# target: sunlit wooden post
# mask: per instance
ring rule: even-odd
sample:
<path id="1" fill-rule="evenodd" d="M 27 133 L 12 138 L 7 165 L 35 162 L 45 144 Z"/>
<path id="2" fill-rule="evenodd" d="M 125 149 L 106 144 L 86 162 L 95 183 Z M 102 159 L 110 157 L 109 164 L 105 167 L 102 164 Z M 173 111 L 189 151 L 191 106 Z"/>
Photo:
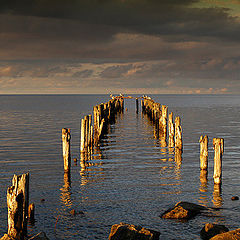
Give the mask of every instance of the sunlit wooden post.
<path id="1" fill-rule="evenodd" d="M 70 133 L 70 129 L 64 128 L 62 130 L 62 147 L 63 151 L 64 167 L 64 171 L 70 171 L 71 163 L 70 145 L 70 141 L 71 137 Z"/>
<path id="2" fill-rule="evenodd" d="M 199 141 L 200 145 L 200 169 L 203 170 L 207 170 L 208 168 L 208 136 L 201 136 Z"/>
<path id="3" fill-rule="evenodd" d="M 222 138 L 215 138 L 213 139 L 214 153 L 214 174 L 213 176 L 215 185 L 216 184 L 221 184 L 222 172 L 222 157 L 224 149 L 224 139 Z"/>
<path id="4" fill-rule="evenodd" d="M 159 130 L 161 134 L 162 134 L 166 135 L 167 131 L 167 115 L 168 107 L 164 105 L 162 105 L 162 111 L 160 120 L 159 125 L 160 130 Z"/>
<path id="5" fill-rule="evenodd" d="M 29 173 L 25 173 L 27 174 L 18 175 L 14 175 L 12 181 L 12 186 L 8 188 L 7 193 L 8 218 L 8 234 L 11 238 L 19 240 L 23 240 L 27 233 L 27 219 L 28 215 L 29 193 Z"/>
<path id="6" fill-rule="evenodd" d="M 82 119 L 81 122 L 81 139 L 80 148 L 80 152 L 84 152 L 85 148 L 85 144 L 86 138 L 85 140 L 86 135 L 85 137 L 85 131 L 86 127 L 85 126 L 86 122 L 85 119 Z"/>
<path id="7" fill-rule="evenodd" d="M 85 120 L 85 124 L 86 122 L 85 127 L 85 142 L 84 147 L 86 151 L 88 149 L 88 145 L 89 133 L 89 117 L 87 114 L 84 118 Z"/>
<path id="8" fill-rule="evenodd" d="M 178 115 L 175 119 L 175 148 L 179 148 L 178 149 L 182 150 L 182 129 L 180 123 L 181 121 L 179 116 Z"/>
<path id="9" fill-rule="evenodd" d="M 173 117 L 173 113 L 171 113 L 173 112 L 169 113 L 168 121 L 168 125 L 169 139 L 169 143 L 168 141 L 169 147 L 174 147 L 174 131 L 175 133 L 174 128 Z"/>

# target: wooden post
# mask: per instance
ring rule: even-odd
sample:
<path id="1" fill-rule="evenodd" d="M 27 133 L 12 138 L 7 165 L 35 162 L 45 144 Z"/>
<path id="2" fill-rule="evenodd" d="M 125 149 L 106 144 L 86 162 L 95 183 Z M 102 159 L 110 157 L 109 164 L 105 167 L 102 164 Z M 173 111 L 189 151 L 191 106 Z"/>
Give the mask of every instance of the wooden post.
<path id="1" fill-rule="evenodd" d="M 175 119 L 175 148 L 177 148 L 181 150 L 182 150 L 182 129 L 180 123 L 180 118 L 178 115 Z"/>
<path id="2" fill-rule="evenodd" d="M 81 138 L 80 151 L 83 152 L 84 152 L 85 148 L 85 126 L 86 122 L 85 119 L 82 119 L 81 122 Z"/>
<path id="3" fill-rule="evenodd" d="M 28 211 L 28 218 L 30 223 L 34 223 L 35 221 L 35 216 L 34 218 L 35 212 L 35 207 L 34 203 L 30 203 L 32 204 L 29 204 Z"/>
<path id="4" fill-rule="evenodd" d="M 8 236 L 9 236 L 14 239 L 20 240 L 24 239 L 24 235 L 25 237 L 27 233 L 27 220 L 28 214 L 29 192 L 29 173 L 25 173 L 27 174 L 18 175 L 14 175 L 12 181 L 12 186 L 8 188 L 7 193 L 8 218 Z"/>
<path id="5" fill-rule="evenodd" d="M 171 113 L 173 112 L 169 113 L 168 123 L 169 137 L 169 143 L 168 143 L 170 148 L 173 147 L 174 147 L 174 128 L 173 117 L 173 113 Z"/>
<path id="6" fill-rule="evenodd" d="M 89 133 L 89 117 L 87 114 L 84 119 L 85 119 L 85 144 L 84 145 L 86 151 L 88 149 L 88 145 Z"/>
<path id="7" fill-rule="evenodd" d="M 64 128 L 62 130 L 62 145 L 63 151 L 64 167 L 64 171 L 70 171 L 71 163 L 70 146 L 70 141 L 71 137 L 70 133 L 70 129 Z"/>
<path id="8" fill-rule="evenodd" d="M 160 120 L 159 124 L 160 130 L 159 129 L 160 133 L 161 134 L 162 134 L 166 135 L 167 131 L 167 115 L 168 107 L 164 105 L 162 105 L 162 111 Z"/>
<path id="9" fill-rule="evenodd" d="M 136 98 L 136 113 L 138 113 L 139 109 L 138 110 L 139 103 L 138 102 L 138 98 Z"/>
<path id="10" fill-rule="evenodd" d="M 200 145 L 200 169 L 203 170 L 207 170 L 208 168 L 208 136 L 201 136 L 199 141 Z"/>
<path id="11" fill-rule="evenodd" d="M 222 156 L 224 149 L 224 139 L 222 138 L 215 138 L 213 139 L 214 153 L 214 174 L 213 176 L 215 185 L 216 184 L 221 184 L 222 172 Z"/>

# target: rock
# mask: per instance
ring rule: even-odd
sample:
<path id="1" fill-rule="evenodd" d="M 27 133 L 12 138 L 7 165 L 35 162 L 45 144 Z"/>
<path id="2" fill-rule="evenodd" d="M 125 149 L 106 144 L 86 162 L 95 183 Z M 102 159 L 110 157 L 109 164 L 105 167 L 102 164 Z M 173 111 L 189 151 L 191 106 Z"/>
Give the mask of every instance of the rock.
<path id="1" fill-rule="evenodd" d="M 186 202 L 178 202 L 174 207 L 169 209 L 162 214 L 161 217 L 161 218 L 168 219 L 190 219 L 200 213 L 201 213 L 201 211 L 208 209 L 204 207 L 203 206 L 192 203 Z"/>
<path id="2" fill-rule="evenodd" d="M 236 230 L 231 231 L 219 234 L 211 238 L 210 240 L 240 240 L 240 229 L 236 229 Z"/>
<path id="3" fill-rule="evenodd" d="M 231 200 L 233 201 L 238 200 L 239 200 L 239 197 L 237 196 L 232 196 Z"/>
<path id="4" fill-rule="evenodd" d="M 118 224 L 116 224 L 112 226 L 111 231 L 109 236 L 109 240 L 159 240 L 160 232 L 159 232 L 152 230 L 147 229 L 140 226 L 136 226 L 128 224 L 122 223 Z"/>
<path id="5" fill-rule="evenodd" d="M 30 238 L 29 240 L 49 240 L 49 239 L 44 232 L 41 232 L 36 235 Z"/>
<path id="6" fill-rule="evenodd" d="M 221 233 L 228 232 L 229 230 L 228 228 L 223 225 L 214 224 L 210 223 L 207 223 L 202 229 L 200 233 L 201 238 L 204 240 L 208 240 L 216 235 Z"/>

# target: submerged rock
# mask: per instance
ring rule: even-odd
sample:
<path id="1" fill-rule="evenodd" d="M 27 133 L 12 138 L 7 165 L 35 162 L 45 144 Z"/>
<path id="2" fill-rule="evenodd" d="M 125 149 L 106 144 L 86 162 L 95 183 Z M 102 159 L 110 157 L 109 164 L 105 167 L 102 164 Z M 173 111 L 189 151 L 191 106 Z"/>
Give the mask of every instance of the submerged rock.
<path id="1" fill-rule="evenodd" d="M 228 232 L 229 230 L 228 228 L 223 225 L 214 224 L 210 223 L 207 223 L 202 229 L 200 233 L 201 238 L 204 240 L 208 240 L 215 236 L 216 235 L 221 233 Z"/>
<path id="2" fill-rule="evenodd" d="M 236 230 L 231 231 L 219 234 L 211 238 L 210 240 L 240 240 L 240 229 L 236 229 Z"/>
<path id="3" fill-rule="evenodd" d="M 188 202 L 178 202 L 175 206 L 171 208 L 164 212 L 161 216 L 161 218 L 168 219 L 189 219 L 195 216 L 201 212 L 202 211 L 207 209 L 208 208 L 204 207 L 203 206 Z"/>
<path id="4" fill-rule="evenodd" d="M 109 240 L 159 240 L 160 232 L 159 232 L 152 230 L 147 229 L 140 226 L 136 226 L 128 224 L 122 223 L 118 224 L 116 224 L 112 226 L 111 231 L 109 236 Z"/>

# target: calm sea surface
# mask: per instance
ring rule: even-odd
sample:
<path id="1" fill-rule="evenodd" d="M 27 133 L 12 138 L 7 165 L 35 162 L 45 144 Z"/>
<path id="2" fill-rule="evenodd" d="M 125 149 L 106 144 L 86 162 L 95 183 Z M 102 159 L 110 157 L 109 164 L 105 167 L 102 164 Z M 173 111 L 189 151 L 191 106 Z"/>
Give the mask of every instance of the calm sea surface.
<path id="1" fill-rule="evenodd" d="M 124 222 L 142 226 L 160 231 L 161 235 L 160 239 L 170 240 L 177 239 L 187 240 L 200 239 L 199 232 L 206 222 L 211 222 L 226 225 L 229 229 L 239 228 L 240 201 L 230 201 L 233 195 L 240 195 L 240 96 L 214 95 L 151 95 L 155 101 L 168 106 L 175 116 L 179 115 L 182 120 L 184 151 L 182 157 L 182 162 L 175 161 L 174 156 L 160 141 L 154 138 L 154 130 L 150 121 L 140 113 L 135 113 L 135 100 L 125 100 L 125 106 L 128 110 L 118 117 L 116 123 L 111 125 L 109 133 L 103 140 L 99 149 L 87 163 L 86 167 L 81 167 L 79 160 L 80 119 L 84 116 L 91 113 L 93 106 L 109 100 L 108 95 L 0 95 L 0 229 L 0 237 L 7 231 L 7 214 L 6 191 L 14 174 L 30 173 L 30 202 L 34 202 L 36 207 L 36 220 L 35 225 L 29 227 L 29 234 L 34 234 L 40 231 L 45 231 L 50 239 L 84 239 L 88 240 L 107 239 L 112 225 L 117 223 Z M 180 222 L 172 220 L 164 220 L 159 217 L 161 213 L 178 201 L 189 201 L 209 207 L 221 207 L 210 216 L 200 215 L 187 222 Z M 223 182 L 221 191 L 214 189 L 213 178 L 213 156 L 212 141 L 213 137 L 223 137 L 225 141 L 225 151 L 223 157 Z M 71 129 L 72 158 L 78 158 L 76 166 L 72 160 L 71 179 L 64 178 L 61 139 L 61 129 L 65 127 Z M 209 136 L 209 161 L 208 182 L 200 181 L 199 160 L 199 136 L 205 134 Z M 84 211 L 84 215 L 70 215 L 72 209 L 78 211 Z"/>

